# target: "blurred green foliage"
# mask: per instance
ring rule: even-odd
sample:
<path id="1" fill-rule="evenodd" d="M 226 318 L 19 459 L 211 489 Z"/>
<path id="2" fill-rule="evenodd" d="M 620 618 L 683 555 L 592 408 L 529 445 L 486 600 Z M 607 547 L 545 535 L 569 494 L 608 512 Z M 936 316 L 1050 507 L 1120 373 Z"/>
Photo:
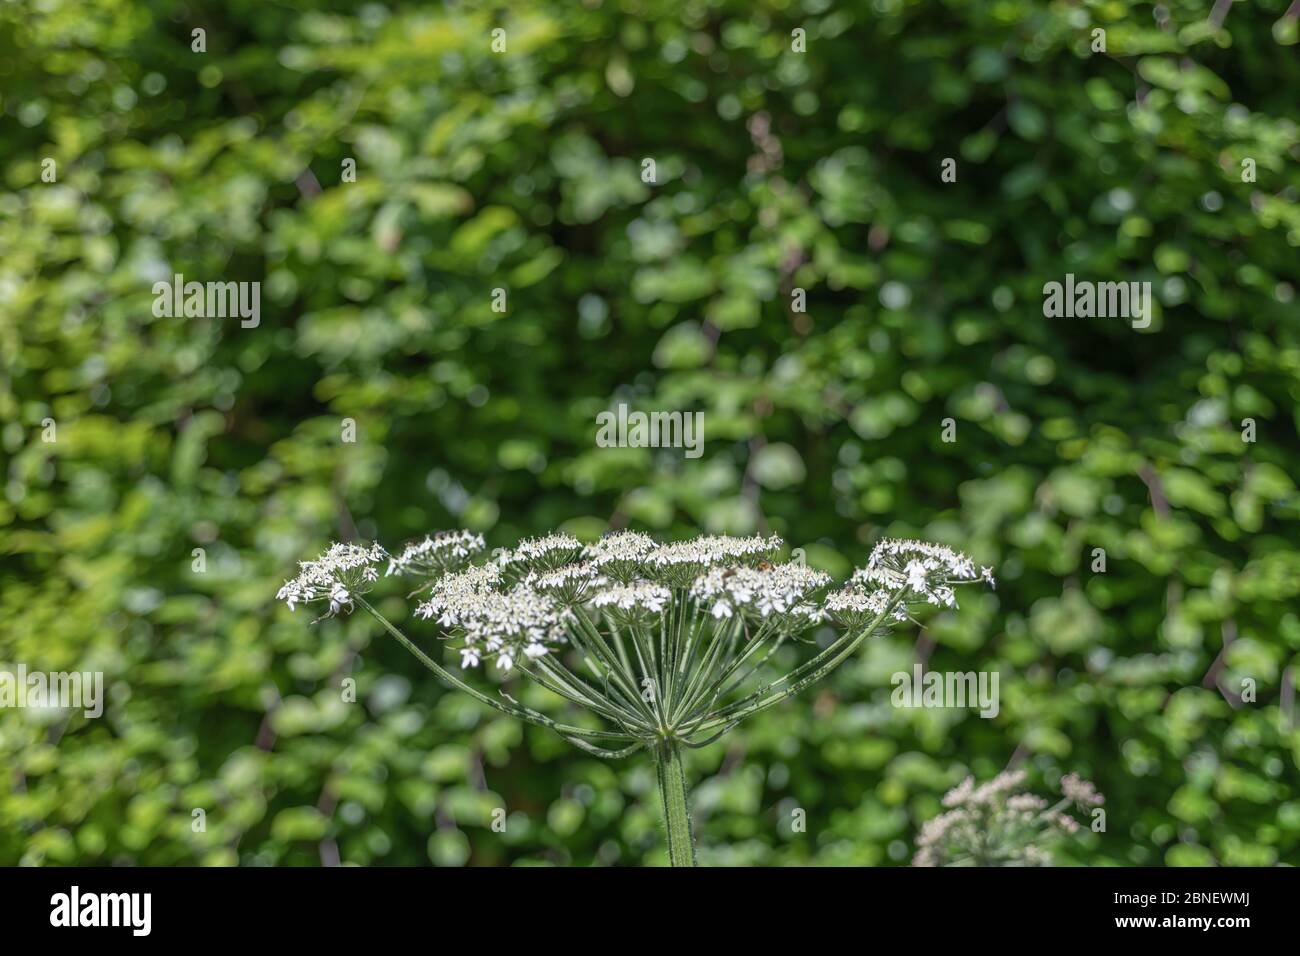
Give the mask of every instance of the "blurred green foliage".
<path id="1" fill-rule="evenodd" d="M 826 683 L 691 757 L 702 863 L 903 863 L 946 787 L 1022 759 L 1042 794 L 1068 769 L 1092 778 L 1107 796 L 1108 829 L 1076 843 L 1074 863 L 1250 865 L 1300 861 L 1300 733 L 1294 703 L 1300 633 L 1298 257 L 1296 19 L 1284 0 L 1229 5 L 1187 2 L 592 0 L 528 5 L 34 0 L 0 5 L 0 455 L 0 662 L 106 672 L 105 717 L 0 710 L 0 863 L 319 864 L 663 863 L 652 768 L 643 759 L 607 764 L 443 689 L 363 615 L 309 626 L 272 599 L 296 563 L 337 537 L 378 537 L 390 546 L 434 528 L 469 526 L 498 546 L 552 527 L 591 537 L 608 527 L 781 533 L 814 564 L 843 575 L 883 532 L 942 539 L 997 567 L 999 590 L 876 644 Z M 937 669 L 1000 671 L 1000 715 L 891 709 L 889 677 L 920 653 Z M 594 447 L 595 414 L 613 404 L 705 411 L 706 454 Z M 1097 281 L 1151 281 L 1157 304 L 1150 329 L 1115 320 L 1044 320 L 1041 287 L 1070 273 Z M 153 317 L 151 285 L 178 272 L 201 281 L 262 281 L 262 320 Z M 807 314 L 790 311 L 792 289 L 807 289 Z M 504 835 L 489 827 L 495 807 L 510 812 Z M 807 810 L 807 833 L 791 832 L 792 809 Z M 957 182 L 940 181 L 943 159 L 957 159 Z M 357 443 L 340 441 L 342 419 L 356 420 Z M 384 608 L 406 619 L 397 588 Z"/>

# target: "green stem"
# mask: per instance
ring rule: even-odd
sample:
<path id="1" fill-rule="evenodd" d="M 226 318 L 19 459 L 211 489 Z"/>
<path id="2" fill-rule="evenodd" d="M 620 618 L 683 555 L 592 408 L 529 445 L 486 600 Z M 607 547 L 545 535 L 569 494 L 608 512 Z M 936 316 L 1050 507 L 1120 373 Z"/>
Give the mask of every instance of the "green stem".
<path id="1" fill-rule="evenodd" d="M 667 846 L 670 864 L 674 866 L 696 866 L 694 841 L 688 803 L 689 796 L 680 748 L 677 741 L 660 741 L 654 750 L 660 794 L 662 801 L 667 834 Z"/>

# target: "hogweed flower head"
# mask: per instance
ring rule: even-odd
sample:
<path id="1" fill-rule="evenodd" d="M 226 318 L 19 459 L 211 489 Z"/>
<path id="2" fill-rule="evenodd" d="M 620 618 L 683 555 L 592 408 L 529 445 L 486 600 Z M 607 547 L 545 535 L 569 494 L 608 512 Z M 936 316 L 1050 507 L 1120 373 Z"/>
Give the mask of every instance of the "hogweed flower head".
<path id="1" fill-rule="evenodd" d="M 1004 771 L 986 783 L 977 786 L 973 777 L 968 777 L 941 798 L 946 811 L 926 822 L 919 833 L 913 866 L 1049 866 L 1054 862 L 1053 851 L 1064 837 L 1081 829 L 1077 820 L 1062 810 L 1072 804 L 1083 810 L 1104 801 L 1093 785 L 1071 774 L 1061 780 L 1064 798 L 1054 805 L 1038 795 L 1021 791 L 1026 776 L 1023 770 Z"/>
<path id="2" fill-rule="evenodd" d="M 591 754 L 616 758 L 644 748 L 655 755 L 670 828 L 669 852 L 675 863 L 693 861 L 679 749 L 706 746 L 746 719 L 802 691 L 838 666 L 870 637 L 908 620 L 910 605 L 955 606 L 954 588 L 982 579 L 970 559 L 947 548 L 916 541 L 883 541 L 844 587 L 835 591 L 827 573 L 777 558 L 784 545 L 779 537 L 708 535 L 662 544 L 646 534 L 624 531 L 585 545 L 563 532 L 524 540 L 488 563 L 469 563 L 483 551 L 483 538 L 463 531 L 436 534 L 410 545 L 389 561 L 389 573 L 425 578 L 415 617 L 435 624 L 439 635 L 458 655 L 462 671 L 493 663 L 504 673 L 517 672 L 583 710 L 602 725 L 563 723 L 504 696 L 497 698 L 476 689 L 436 661 L 360 596 L 378 579 L 376 564 L 389 557 L 377 546 L 336 545 L 279 592 L 289 604 L 329 598 L 332 614 L 359 604 L 445 682 L 523 720 L 549 727 Z M 787 640 L 819 636 L 824 645 L 793 670 L 781 671 L 776 653 Z"/>
<path id="3" fill-rule="evenodd" d="M 329 600 L 331 614 L 345 610 L 378 579 L 377 563 L 388 559 L 388 573 L 426 578 L 426 598 L 414 609 L 416 618 L 434 622 L 468 669 L 493 659 L 503 671 L 541 661 L 538 677 L 549 687 L 615 725 L 609 733 L 641 746 L 664 740 L 700 741 L 793 694 L 838 663 L 865 638 L 908 619 L 908 606 L 924 603 L 953 608 L 957 585 L 992 579 L 988 568 L 980 575 L 970 558 L 946 547 L 918 541 L 883 540 L 842 589 L 831 590 L 832 579 L 823 571 L 775 558 L 784 545 L 779 537 L 708 535 L 665 544 L 638 532 L 616 532 L 586 546 L 565 532 L 525 539 L 488 563 L 469 563 L 484 550 L 483 537 L 464 530 L 431 534 L 389 557 L 379 546 L 335 545 L 280 590 L 290 607 L 313 600 Z M 798 672 L 800 680 L 759 672 L 778 643 L 828 623 L 842 632 Z M 655 688 L 653 703 L 631 699 L 647 685 Z M 563 647 L 576 652 L 573 659 L 554 653 Z"/>

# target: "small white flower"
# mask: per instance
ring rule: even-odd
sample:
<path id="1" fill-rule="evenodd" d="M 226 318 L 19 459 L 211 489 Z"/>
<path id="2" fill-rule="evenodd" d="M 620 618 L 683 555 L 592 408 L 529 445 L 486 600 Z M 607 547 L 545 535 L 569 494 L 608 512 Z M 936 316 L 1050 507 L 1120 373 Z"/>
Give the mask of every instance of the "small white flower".
<path id="1" fill-rule="evenodd" d="M 344 606 L 351 610 L 353 606 L 353 602 L 346 586 L 340 582 L 335 582 L 331 589 L 329 597 L 330 607 L 330 615 L 336 615 Z"/>
<path id="2" fill-rule="evenodd" d="M 904 572 L 907 578 L 908 586 L 918 593 L 924 593 L 928 587 L 928 570 L 918 559 L 907 562 Z"/>

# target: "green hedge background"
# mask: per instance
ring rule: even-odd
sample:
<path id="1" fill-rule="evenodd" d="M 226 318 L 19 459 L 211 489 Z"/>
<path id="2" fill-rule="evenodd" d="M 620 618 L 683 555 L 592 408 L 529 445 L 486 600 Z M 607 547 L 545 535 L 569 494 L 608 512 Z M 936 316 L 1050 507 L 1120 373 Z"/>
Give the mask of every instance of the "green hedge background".
<path id="1" fill-rule="evenodd" d="M 703 864 L 904 864 L 947 787 L 1019 761 L 1045 796 L 1066 770 L 1094 779 L 1107 798 L 1108 831 L 1079 837 L 1061 863 L 1267 865 L 1300 861 L 1300 718 L 1294 706 L 1300 648 L 1300 320 L 1297 11 L 1284 0 L 1248 4 L 894 0 L 535 0 L 528 4 L 110 0 L 0 3 L 0 662 L 106 672 L 105 716 L 0 709 L 0 864 L 663 864 L 652 767 L 642 759 L 605 763 L 443 689 L 363 615 L 309 625 L 273 599 L 297 561 L 348 535 L 399 543 L 440 527 L 480 529 L 494 548 L 540 531 L 779 532 L 814 565 L 844 576 L 884 533 L 942 539 L 998 569 L 997 592 L 964 594 L 963 608 L 876 642 L 825 683 L 690 757 Z M 933 669 L 1000 671 L 1001 713 L 893 709 L 888 678 L 921 655 Z M 705 412 L 705 453 L 595 448 L 595 414 L 615 404 Z M 1099 281 L 1151 281 L 1157 305 L 1147 330 L 1117 319 L 1044 319 L 1041 286 L 1069 274 Z M 262 320 L 153 317 L 151 284 L 179 271 L 188 279 L 262 282 Z M 791 311 L 792 289 L 807 289 L 807 314 Z M 343 678 L 356 678 L 358 702 L 341 701 Z M 642 159 L 655 159 L 658 183 L 641 182 Z M 510 812 L 504 835 L 489 826 L 496 807 Z M 957 160 L 957 182 L 941 182 L 943 159 Z M 383 606 L 405 620 L 399 586 Z"/>

